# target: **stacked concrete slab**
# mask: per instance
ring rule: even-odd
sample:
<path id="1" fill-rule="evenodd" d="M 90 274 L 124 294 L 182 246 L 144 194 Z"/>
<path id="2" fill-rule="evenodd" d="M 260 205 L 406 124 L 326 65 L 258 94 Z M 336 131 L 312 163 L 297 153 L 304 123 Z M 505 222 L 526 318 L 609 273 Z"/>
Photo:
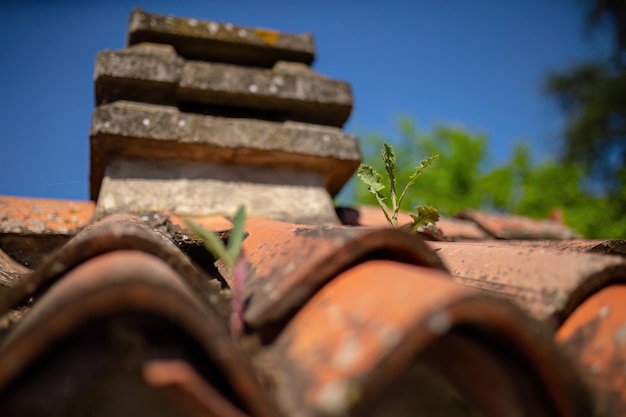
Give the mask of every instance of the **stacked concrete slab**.
<path id="1" fill-rule="evenodd" d="M 97 201 L 96 211 L 99 216 L 118 211 L 133 212 L 167 211 L 184 215 L 232 214 L 241 203 L 254 215 L 299 223 L 320 224 L 339 223 L 331 201 L 361 162 L 357 139 L 340 131 L 352 110 L 352 94 L 348 83 L 330 79 L 309 68 L 314 58 L 314 43 L 310 34 L 296 35 L 200 20 L 155 15 L 136 9 L 131 14 L 127 49 L 102 52 L 97 56 L 95 72 L 96 105 L 91 126 L 91 198 Z"/>

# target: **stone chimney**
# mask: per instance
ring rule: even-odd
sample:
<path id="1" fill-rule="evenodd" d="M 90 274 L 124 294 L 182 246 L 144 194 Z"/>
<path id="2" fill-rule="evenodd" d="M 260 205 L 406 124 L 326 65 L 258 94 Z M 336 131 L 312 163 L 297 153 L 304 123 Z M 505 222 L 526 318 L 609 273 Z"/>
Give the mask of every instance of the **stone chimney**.
<path id="1" fill-rule="evenodd" d="M 307 224 L 338 224 L 332 200 L 360 164 L 358 140 L 340 130 L 352 110 L 352 91 L 346 82 L 329 79 L 308 67 L 314 59 L 314 44 L 311 34 L 294 35 L 213 22 L 156 15 L 136 9 L 131 14 L 127 49 L 101 52 L 97 57 L 95 70 L 96 108 L 93 115 L 90 137 L 91 147 L 90 185 L 98 216 L 121 211 L 135 213 L 166 211 L 181 215 L 230 215 L 243 203 L 251 215 Z"/>

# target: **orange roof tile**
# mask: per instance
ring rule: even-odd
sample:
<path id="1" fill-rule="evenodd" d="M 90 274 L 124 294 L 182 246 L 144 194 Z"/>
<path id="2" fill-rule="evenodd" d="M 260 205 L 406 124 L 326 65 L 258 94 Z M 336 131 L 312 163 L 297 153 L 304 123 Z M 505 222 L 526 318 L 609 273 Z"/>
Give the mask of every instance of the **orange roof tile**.
<path id="1" fill-rule="evenodd" d="M 420 239 L 405 232 L 383 229 L 351 228 L 295 225 L 271 220 L 252 218 L 246 223 L 249 235 L 243 244 L 244 253 L 251 266 L 247 294 L 250 298 L 246 314 L 246 319 L 250 325 L 257 327 L 267 323 L 284 319 L 285 315 L 302 305 L 315 291 L 340 272 L 366 259 L 392 259 L 404 262 L 443 269 L 441 262 L 424 244 Z"/>
<path id="2" fill-rule="evenodd" d="M 368 273 L 356 280 L 363 289 L 355 289 L 352 300 L 347 289 L 343 303 L 365 302 L 367 294 L 378 297 L 382 290 L 372 290 L 370 279 L 376 278 L 382 286 L 398 296 L 409 297 L 411 302 L 398 298 L 380 304 L 371 312 L 377 319 L 364 318 L 362 323 L 379 322 L 381 326 L 396 326 L 392 317 L 387 315 L 407 309 L 424 309 L 432 312 L 437 298 L 433 289 L 441 287 L 441 296 L 452 297 L 456 294 L 462 300 L 474 293 L 459 286 L 444 272 L 438 259 L 419 239 L 404 232 L 387 229 L 306 226 L 253 218 L 245 224 L 248 236 L 244 242 L 244 251 L 249 261 L 250 273 L 246 292 L 248 296 L 245 314 L 249 337 L 254 335 L 256 328 L 267 345 L 258 356 L 252 352 L 251 358 L 262 374 L 271 379 L 281 377 L 266 368 L 269 355 L 286 356 L 285 341 L 295 337 L 296 328 L 305 339 L 314 337 L 313 327 L 296 324 L 305 319 L 329 324 L 323 313 L 316 317 L 317 300 L 337 285 L 336 281 L 346 274 L 351 274 L 361 265 L 368 265 L 372 259 L 387 259 L 387 261 L 375 261 L 377 274 Z M 201 249 L 201 242 L 186 230 L 180 219 L 155 214 L 141 217 L 118 214 L 108 217 L 87 227 L 59 251 L 49 258 L 35 271 L 14 283 L 9 291 L 0 292 L 0 312 L 7 312 L 35 294 L 34 309 L 51 296 L 48 292 L 40 293 L 55 282 L 61 283 L 81 265 L 94 261 L 108 254 L 112 256 L 125 250 L 139 251 L 161 259 L 191 286 L 204 303 L 214 305 L 224 326 L 228 312 L 219 293 L 221 287 L 216 280 L 208 280 L 188 256 L 197 261 L 198 257 L 190 252 L 186 257 L 180 249 L 187 251 L 195 247 Z M 395 376 L 377 377 L 380 368 L 376 364 L 388 355 L 395 355 L 393 345 L 379 345 L 377 357 L 370 365 L 362 365 L 359 381 L 366 390 L 379 393 L 365 398 L 372 398 L 371 403 L 364 401 L 353 404 L 356 410 L 377 406 L 373 398 L 380 398 L 380 404 L 385 404 L 383 392 L 401 380 L 401 370 L 413 369 L 411 360 L 394 371 Z M 523 251 L 522 247 L 461 243 L 430 242 L 430 246 L 439 254 L 457 276 L 455 267 L 451 266 L 449 253 L 456 251 L 465 254 L 460 258 L 466 266 L 471 266 L 470 259 L 496 261 L 492 251 L 510 253 Z M 450 342 L 441 342 L 445 346 L 467 346 L 461 350 L 467 354 L 468 363 L 486 363 L 480 369 L 494 368 L 492 378 L 501 378 L 502 394 L 505 398 L 520 389 L 509 378 L 509 367 L 480 354 L 487 348 L 481 344 L 477 348 L 475 342 L 455 341 L 457 336 L 451 336 Z M 202 403 L 200 394 L 193 396 L 190 390 L 198 389 L 202 392 L 208 388 L 192 383 L 194 372 L 186 363 L 179 363 L 172 368 L 167 364 L 157 364 L 154 373 L 164 369 L 181 369 L 186 379 L 179 381 L 173 372 L 170 380 L 164 377 L 149 380 L 151 384 L 161 384 L 176 393 L 186 392 L 186 396 L 192 395 L 193 401 Z M 583 405 L 577 403 L 571 387 L 563 380 L 556 382 L 548 378 L 544 380 L 541 390 L 547 390 L 563 410 L 575 404 L 579 409 L 585 409 L 584 395 L 578 399 Z M 532 324 L 518 317 L 519 313 L 515 313 L 508 324 L 495 326 L 514 348 L 524 352 L 528 349 L 542 349 L 529 347 L 528 343 L 545 346 L 545 341 L 529 338 L 523 343 L 504 330 L 532 328 Z M 311 402 L 308 391 L 297 394 L 293 387 L 278 388 L 271 396 L 282 407 L 289 411 L 289 401 L 305 401 L 301 404 L 313 414 L 318 406 L 323 410 L 327 405 Z M 472 391 L 466 381 L 462 383 L 462 395 L 481 404 L 482 409 L 503 410 L 504 405 L 494 402 L 480 390 Z M 414 345 L 415 353 L 420 352 L 432 363 L 445 362 L 444 357 L 437 358 L 434 352 L 457 352 L 443 348 L 427 349 L 428 343 L 423 342 L 420 349 Z M 20 339 L 28 322 L 23 319 L 10 326 L 7 337 Z M 402 326 L 407 337 L 414 338 L 435 337 L 420 330 L 411 330 L 408 322 Z M 317 378 L 326 378 L 321 366 L 310 366 L 305 380 L 313 381 Z M 481 305 L 504 305 L 515 310 L 510 304 L 477 294 Z M 523 265 L 529 266 L 533 259 L 542 260 L 543 249 L 531 249 Z M 231 224 L 224 219 L 207 219 L 207 225 L 218 225 L 217 230 Z M 102 271 L 115 280 L 123 271 L 112 270 L 102 264 Z M 614 257 L 595 255 L 599 264 L 615 262 Z M 463 374 L 448 377 L 459 383 L 469 374 L 471 366 Z M 342 328 L 341 332 L 359 332 L 366 331 L 367 327 Z M 283 364 L 280 372 L 294 373 L 297 368 Z M 422 320 L 426 328 L 437 320 L 426 315 Z M 426 276 L 436 278 L 418 278 L 418 271 L 425 271 Z M 371 308 L 359 308 L 352 306 L 348 310 L 366 311 Z M 433 269 L 420 269 L 407 264 L 422 265 Z M 550 368 L 549 373 L 558 375 L 563 371 Z M 422 301 L 414 296 L 422 293 L 428 296 Z M 366 332 L 362 334 L 367 347 L 370 343 Z M 437 374 L 444 375 L 451 371 L 440 368 Z M 379 387 L 371 381 L 388 381 Z M 284 322 L 279 328 L 273 327 L 277 320 Z M 582 281 L 570 281 L 573 289 Z M 203 262 L 212 262 L 212 258 L 205 255 Z M 346 378 L 340 381 L 349 385 L 352 379 Z M 471 307 L 472 315 L 481 310 Z M 576 264 L 568 262 L 575 271 Z M 540 409 L 547 406 L 534 404 Z M 531 330 L 518 330 L 532 334 Z M 562 360 L 557 358 L 551 366 Z M 540 362 L 534 362 L 538 370 Z M 571 253 L 570 257 L 582 256 Z M 578 380 L 574 374 L 571 379 Z M 559 378 L 565 378 L 566 372 Z M 562 279 L 555 275 L 557 281 Z"/>
<path id="3" fill-rule="evenodd" d="M 474 210 L 467 210 L 456 215 L 456 217 L 473 221 L 489 233 L 499 239 L 573 239 L 578 237 L 575 233 L 558 221 L 552 220 L 536 220 L 525 217 L 506 214 L 481 212 Z"/>
<path id="4" fill-rule="evenodd" d="M 416 234 L 389 229 L 378 207 L 338 208 L 344 226 L 310 226 L 265 219 L 263 210 L 247 219 L 242 247 L 248 270 L 238 269 L 239 280 L 205 249 L 203 240 L 191 232 L 168 200 L 197 176 L 190 161 L 205 159 L 220 163 L 261 165 L 271 170 L 278 160 L 294 170 L 321 172 L 328 186 L 305 202 L 295 199 L 294 211 L 322 202 L 336 223 L 331 197 L 359 163 L 358 142 L 338 129 L 300 123 L 317 120 L 315 114 L 300 114 L 276 97 L 285 80 L 306 80 L 308 85 L 343 86 L 329 101 L 297 89 L 298 101 L 315 101 L 324 114 L 333 114 L 333 102 L 341 104 L 343 121 L 352 105 L 350 86 L 315 75 L 305 64 L 277 63 L 272 71 L 180 59 L 197 59 L 270 66 L 288 55 L 308 64 L 313 56 L 312 38 L 237 27 L 208 22 L 153 15 L 137 10 L 132 14 L 129 43 L 160 42 L 163 46 L 140 44 L 121 52 L 101 55 L 97 72 L 115 75 L 115 82 L 99 77 L 98 97 L 130 97 L 145 103 L 108 103 L 97 108 L 92 131 L 92 189 L 94 200 L 103 178 L 130 173 L 140 179 L 156 159 L 168 160 L 154 171 L 174 180 L 155 183 L 145 197 L 165 187 L 162 201 L 95 211 L 94 203 L 0 196 L 0 415 L 82 415 L 86 414 L 232 417 L 313 416 L 491 415 L 586 417 L 600 411 L 608 417 L 626 416 L 626 303 L 626 243 L 622 241 L 585 241 L 557 221 L 467 211 Z M 222 98 L 213 97 L 199 73 L 214 70 L 228 80 L 225 70 L 243 77 L 264 76 L 242 90 L 238 84 Z M 227 243 L 234 224 L 223 216 L 191 216 Z M 183 85 L 187 91 L 162 90 L 154 85 L 154 62 L 166 69 L 169 86 Z M 116 58 L 145 63 L 143 78 Z M 129 169 L 113 171 L 109 162 L 124 154 Z M 125 198 L 137 198 L 141 193 L 129 186 Z M 242 331 L 226 325 L 233 315 Z M 407 213 L 400 213 L 400 224 L 412 222 Z M 108 89 L 113 85 L 124 86 L 124 95 Z M 227 180 L 237 188 L 241 174 Z M 284 181 L 284 172 L 266 182 Z M 221 134 L 205 127 L 221 125 Z M 268 119 L 244 121 L 242 116 Z"/>
<path id="5" fill-rule="evenodd" d="M 598 410 L 601 415 L 614 416 L 623 415 L 626 410 L 626 379 L 624 375 L 626 364 L 626 284 L 616 284 L 605 287 L 585 300 L 567 319 L 558 330 L 555 337 L 582 364 L 581 368 L 590 384 L 595 387 L 598 399 Z"/>
<path id="6" fill-rule="evenodd" d="M 440 256 L 457 282 L 509 298 L 521 305 L 539 319 L 548 321 L 554 325 L 559 325 L 586 298 L 594 292 L 615 281 L 626 281 L 626 260 L 618 256 L 573 253 L 522 246 L 512 246 L 496 242 L 474 243 L 461 243 L 429 242 L 429 246 Z"/>
<path id="7" fill-rule="evenodd" d="M 389 388 L 416 363 L 453 385 L 467 401 L 467 408 L 477 407 L 492 415 L 508 415 L 513 408 L 526 415 L 588 415 L 591 411 L 587 400 L 571 382 L 572 374 L 563 359 L 551 348 L 546 334 L 539 338 L 533 323 L 509 303 L 476 293 L 453 283 L 443 271 L 385 261 L 369 261 L 343 272 L 316 294 L 295 316 L 269 349 L 267 360 L 275 365 L 270 371 L 277 385 L 277 399 L 285 415 L 317 416 L 322 415 L 361 415 L 376 409 L 373 415 L 397 415 L 392 410 L 428 411 L 433 403 L 422 394 L 435 396 L 443 415 L 452 415 L 456 405 L 446 390 L 433 391 L 426 388 L 434 382 L 424 378 L 402 398 Z M 520 390 L 520 381 L 536 378 L 531 391 Z M 519 367 L 513 372 L 511 365 Z"/>
<path id="8" fill-rule="evenodd" d="M 208 397 L 198 404 L 206 416 L 212 408 L 231 401 L 254 415 L 271 417 L 277 415 L 263 394 L 247 360 L 231 341 L 223 322 L 209 305 L 200 301 L 184 277 L 177 274 L 167 262 L 141 251 L 119 250 L 90 258 L 64 275 L 33 307 L 23 320 L 4 339 L 0 348 L 0 393 L 12 392 L 11 400 L 0 400 L 0 412 L 6 416 L 8 411 L 22 415 L 33 415 L 35 407 L 45 407 L 54 412 L 73 390 L 74 398 L 80 398 L 81 387 L 77 383 L 85 378 L 76 366 L 68 366 L 64 378 L 73 382 L 60 399 L 51 392 L 48 403 L 41 405 L 16 400 L 29 393 L 24 384 L 39 385 L 40 389 L 49 389 L 59 382 L 56 377 L 49 374 L 49 367 L 54 365 L 54 348 L 75 333 L 78 337 L 85 326 L 96 326 L 99 320 L 106 319 L 115 324 L 109 330 L 109 339 L 104 332 L 104 351 L 97 357 L 102 366 L 120 367 L 119 358 L 115 358 L 115 349 L 134 349 L 134 361 L 140 361 L 125 371 L 130 374 L 133 366 L 146 367 L 143 376 L 147 381 L 139 385 L 148 387 L 162 384 L 154 374 L 160 363 L 170 355 L 174 358 L 182 354 L 182 359 L 189 360 L 184 352 L 192 348 L 200 349 L 211 363 L 197 364 L 199 374 L 213 373 L 217 404 L 211 404 Z M 185 338 L 179 339 L 182 346 L 177 348 L 162 344 L 169 328 L 191 339 L 196 346 L 185 347 Z M 208 383 L 205 379 L 202 384 L 190 382 L 182 387 L 208 392 Z M 127 413 L 126 405 L 114 404 L 106 407 L 112 414 Z M 157 316 L 159 321 L 152 323 L 131 318 L 133 313 L 144 317 Z M 64 406 L 70 409 L 81 406 L 71 400 Z M 39 364 L 46 355 L 53 355 L 44 365 Z M 154 326 L 157 322 L 162 330 L 154 332 Z M 81 360 L 79 356 L 65 360 Z M 185 404 L 174 404 L 183 409 Z M 222 377 L 216 378 L 216 371 Z"/>
<path id="9" fill-rule="evenodd" d="M 73 235 L 89 222 L 94 212 L 94 203 L 90 201 L 76 201 L 0 196 L 0 232 L 5 233 L 28 234 L 54 234 Z"/>
<path id="10" fill-rule="evenodd" d="M 609 254 L 626 256 L 626 240 L 592 240 L 575 239 L 571 240 L 511 240 L 499 241 L 499 244 L 519 246 L 523 246 L 531 248 L 553 250 L 563 252 L 588 253 Z"/>

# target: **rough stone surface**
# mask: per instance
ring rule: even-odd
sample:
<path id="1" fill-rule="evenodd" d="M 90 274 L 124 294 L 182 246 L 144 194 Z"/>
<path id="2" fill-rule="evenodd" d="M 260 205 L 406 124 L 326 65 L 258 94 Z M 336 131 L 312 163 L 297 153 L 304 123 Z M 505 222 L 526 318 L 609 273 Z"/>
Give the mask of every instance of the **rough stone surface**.
<path id="1" fill-rule="evenodd" d="M 142 43 L 130 48 L 118 51 L 106 50 L 99 53 L 97 57 L 94 79 L 111 74 L 121 78 L 133 78 L 141 80 L 149 80 L 154 82 L 175 83 L 180 79 L 182 68 L 185 62 L 182 58 L 178 57 L 174 49 L 170 45 L 165 45 Z"/>
<path id="2" fill-rule="evenodd" d="M 276 167 L 251 167 L 195 162 L 136 160 L 115 157 L 108 166 L 96 207 L 97 217 L 116 212 L 138 213 L 158 211 L 166 211 L 180 215 L 196 216 L 215 215 L 232 215 L 240 205 L 245 205 L 249 215 L 304 224 L 338 224 L 332 201 L 324 186 L 322 177 L 317 172 Z"/>
<path id="3" fill-rule="evenodd" d="M 233 119 L 184 113 L 173 107 L 126 102 L 117 102 L 97 107 L 93 116 L 91 130 L 91 198 L 96 200 L 107 163 L 112 155 L 158 160 L 171 159 L 236 164 L 242 166 L 265 166 L 301 169 L 319 173 L 328 192 L 334 196 L 349 179 L 360 163 L 360 154 L 358 140 L 337 128 L 292 122 L 281 123 L 246 119 Z"/>
<path id="4" fill-rule="evenodd" d="M 236 65 L 184 60 L 170 50 L 143 47 L 116 51 L 104 51 L 98 55 L 95 68 L 96 103 L 101 104 L 119 100 L 132 100 L 177 105 L 213 106 L 220 108 L 239 109 L 254 117 L 262 116 L 279 120 L 296 120 L 340 127 L 347 121 L 352 109 L 352 93 L 348 83 L 330 79 L 292 64 L 280 64 L 271 69 L 241 67 Z"/>
<path id="5" fill-rule="evenodd" d="M 177 102 L 176 91 L 178 81 L 181 76 L 184 60 L 176 55 L 172 47 L 167 45 L 141 44 L 128 49 L 119 51 L 102 51 L 97 55 L 94 75 L 96 95 L 96 103 L 111 101 L 121 96 L 131 100 L 151 102 Z"/>
<path id="6" fill-rule="evenodd" d="M 311 34 L 289 34 L 267 29 L 242 27 L 227 23 L 159 15 L 146 12 L 136 8 L 130 15 L 128 45 L 144 42 L 153 42 L 173 45 L 180 55 L 192 59 L 225 62 L 237 64 L 270 67 L 278 60 L 285 60 L 310 64 L 314 58 L 314 41 Z"/>

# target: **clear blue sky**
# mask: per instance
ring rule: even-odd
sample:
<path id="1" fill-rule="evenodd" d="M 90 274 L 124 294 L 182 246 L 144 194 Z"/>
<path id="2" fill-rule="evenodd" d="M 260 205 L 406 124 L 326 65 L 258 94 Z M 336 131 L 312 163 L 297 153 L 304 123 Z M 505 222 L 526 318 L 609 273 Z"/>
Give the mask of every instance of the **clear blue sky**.
<path id="1" fill-rule="evenodd" d="M 130 9 L 139 6 L 150 12 L 193 17 L 297 33 L 310 31 L 315 35 L 317 56 L 314 69 L 331 77 L 348 81 L 352 85 L 355 102 L 353 114 L 345 129 L 358 135 L 369 132 L 394 134 L 398 116 L 412 115 L 421 129 L 428 130 L 438 123 L 458 124 L 474 132 L 486 132 L 490 138 L 490 153 L 497 162 L 507 158 L 516 140 L 530 141 L 534 155 L 540 158 L 556 153 L 560 119 L 555 107 L 540 91 L 546 71 L 563 68 L 579 59 L 596 56 L 608 50 L 608 38 L 587 39 L 583 33 L 584 13 L 583 2 L 574 0 L 532 0 L 346 1 L 304 0 L 282 1 L 166 1 L 4 1 L 0 7 L 0 129 L 0 195 L 88 199 L 89 151 L 89 126 L 94 104 L 93 69 L 96 55 L 100 50 L 124 48 Z"/>

